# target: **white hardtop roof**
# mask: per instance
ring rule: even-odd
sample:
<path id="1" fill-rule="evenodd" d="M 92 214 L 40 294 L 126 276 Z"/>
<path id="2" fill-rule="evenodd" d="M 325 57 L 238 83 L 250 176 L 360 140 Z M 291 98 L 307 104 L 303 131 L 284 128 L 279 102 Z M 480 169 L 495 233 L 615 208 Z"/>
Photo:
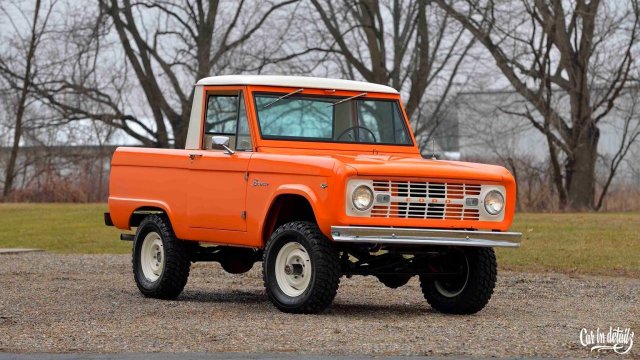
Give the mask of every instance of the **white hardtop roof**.
<path id="1" fill-rule="evenodd" d="M 338 79 L 298 76 L 260 75 L 225 75 L 223 76 L 216 76 L 204 78 L 198 81 L 196 85 L 254 85 L 305 88 L 329 89 L 353 91 L 372 92 L 398 94 L 398 91 L 388 86 L 366 82 Z"/>

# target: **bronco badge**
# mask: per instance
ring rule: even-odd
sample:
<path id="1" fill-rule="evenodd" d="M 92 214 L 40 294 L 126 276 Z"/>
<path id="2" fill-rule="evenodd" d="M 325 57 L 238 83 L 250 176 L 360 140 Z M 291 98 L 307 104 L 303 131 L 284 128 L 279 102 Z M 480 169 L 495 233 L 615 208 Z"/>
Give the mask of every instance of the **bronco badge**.
<path id="1" fill-rule="evenodd" d="M 254 187 L 261 186 L 269 186 L 269 183 L 265 182 L 262 182 L 258 179 L 254 179 L 253 184 Z"/>

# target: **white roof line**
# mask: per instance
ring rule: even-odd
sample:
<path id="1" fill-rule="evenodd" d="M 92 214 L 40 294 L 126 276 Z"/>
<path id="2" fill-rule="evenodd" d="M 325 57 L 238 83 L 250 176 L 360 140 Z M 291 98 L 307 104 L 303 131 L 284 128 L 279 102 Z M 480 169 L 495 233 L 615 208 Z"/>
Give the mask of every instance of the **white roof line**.
<path id="1" fill-rule="evenodd" d="M 372 83 L 348 80 L 300 76 L 261 75 L 225 75 L 223 76 L 216 76 L 204 78 L 198 81 L 195 85 L 256 85 L 267 86 L 290 87 L 326 89 L 383 93 L 398 94 L 398 91 L 388 86 Z"/>

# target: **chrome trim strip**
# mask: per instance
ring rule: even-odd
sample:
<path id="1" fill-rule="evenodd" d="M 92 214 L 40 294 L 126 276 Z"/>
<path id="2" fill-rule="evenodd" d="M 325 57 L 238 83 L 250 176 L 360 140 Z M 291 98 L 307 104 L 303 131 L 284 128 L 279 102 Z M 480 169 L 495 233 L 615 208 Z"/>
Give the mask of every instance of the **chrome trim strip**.
<path id="1" fill-rule="evenodd" d="M 487 247 L 519 247 L 522 234 L 513 232 L 472 231 L 411 228 L 369 227 L 351 226 L 331 226 L 331 233 L 333 240 L 337 242 L 356 243 L 394 244 L 411 245 L 441 245 L 464 246 Z"/>

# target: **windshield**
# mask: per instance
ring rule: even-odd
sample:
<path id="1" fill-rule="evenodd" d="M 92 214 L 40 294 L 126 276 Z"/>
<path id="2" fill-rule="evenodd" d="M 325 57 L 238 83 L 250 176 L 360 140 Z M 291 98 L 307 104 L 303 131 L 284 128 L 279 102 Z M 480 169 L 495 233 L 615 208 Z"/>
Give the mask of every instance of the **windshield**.
<path id="1" fill-rule="evenodd" d="M 283 99 L 281 94 L 256 94 L 255 100 L 260 130 L 263 139 L 312 141 L 400 145 L 412 145 L 410 137 L 397 101 L 357 98 L 345 101 L 345 98 L 292 95 Z"/>

